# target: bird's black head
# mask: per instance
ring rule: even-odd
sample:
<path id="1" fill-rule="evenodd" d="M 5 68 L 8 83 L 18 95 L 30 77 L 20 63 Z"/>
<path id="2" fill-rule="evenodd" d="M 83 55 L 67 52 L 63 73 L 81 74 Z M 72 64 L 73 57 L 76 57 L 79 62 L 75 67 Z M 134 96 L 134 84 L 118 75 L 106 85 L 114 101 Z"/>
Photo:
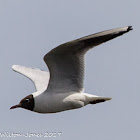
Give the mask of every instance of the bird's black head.
<path id="1" fill-rule="evenodd" d="M 33 94 L 32 96 L 31 94 L 27 96 L 21 100 L 19 104 L 13 106 L 9 109 L 14 109 L 19 107 L 33 111 L 34 107 L 34 101 Z"/>

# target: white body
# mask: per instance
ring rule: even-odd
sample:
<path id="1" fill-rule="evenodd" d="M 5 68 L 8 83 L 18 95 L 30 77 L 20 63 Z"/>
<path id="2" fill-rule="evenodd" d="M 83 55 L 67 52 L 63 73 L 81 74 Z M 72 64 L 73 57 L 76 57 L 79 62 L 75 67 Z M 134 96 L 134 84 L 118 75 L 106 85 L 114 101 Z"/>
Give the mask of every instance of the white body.
<path id="1" fill-rule="evenodd" d="M 94 95 L 83 93 L 66 93 L 58 94 L 54 95 L 53 93 L 53 95 L 42 93 L 44 94 L 41 94 L 37 96 L 33 94 L 35 98 L 34 97 L 35 101 L 35 106 L 34 110 L 35 112 L 44 113 L 54 113 L 63 111 L 67 110 L 80 108 L 85 106 L 86 105 L 90 103 L 88 102 L 95 100 L 100 99 L 103 97 L 98 97 Z M 110 100 L 112 98 L 106 98 L 106 100 Z M 38 105 L 39 103 L 40 105 Z M 41 104 L 40 103 L 41 101 Z"/>

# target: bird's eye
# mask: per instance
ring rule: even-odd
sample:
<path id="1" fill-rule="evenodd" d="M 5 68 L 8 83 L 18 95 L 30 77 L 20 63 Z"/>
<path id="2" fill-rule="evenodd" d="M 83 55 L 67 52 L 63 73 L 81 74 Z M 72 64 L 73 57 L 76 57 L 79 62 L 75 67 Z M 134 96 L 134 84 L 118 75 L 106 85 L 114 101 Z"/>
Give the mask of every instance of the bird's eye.
<path id="1" fill-rule="evenodd" d="M 26 99 L 25 102 L 29 103 L 31 101 L 28 99 Z"/>

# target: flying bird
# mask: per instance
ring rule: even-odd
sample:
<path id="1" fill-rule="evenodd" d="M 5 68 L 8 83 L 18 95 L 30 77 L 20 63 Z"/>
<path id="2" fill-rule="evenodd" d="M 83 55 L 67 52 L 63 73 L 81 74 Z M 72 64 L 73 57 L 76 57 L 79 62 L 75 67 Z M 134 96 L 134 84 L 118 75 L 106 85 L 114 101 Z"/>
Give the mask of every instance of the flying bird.
<path id="1" fill-rule="evenodd" d="M 37 91 L 27 96 L 21 100 L 19 104 L 13 106 L 9 109 L 19 108 L 19 107 L 36 112 L 41 113 L 54 113 L 73 109 L 77 109 L 85 106 L 89 104 L 94 104 L 104 102 L 112 99 L 107 97 L 102 97 L 91 94 L 85 93 L 83 85 L 84 71 L 84 57 L 87 51 L 92 48 L 126 33 L 132 30 L 132 26 L 127 26 L 125 27 L 108 30 L 94 34 L 78 39 L 65 43 L 53 49 L 44 56 L 44 60 L 47 66 L 48 66 L 49 72 L 43 71 L 39 69 L 29 68 L 23 66 L 17 65 L 13 65 L 12 68 L 15 71 L 22 74 L 32 80 L 35 86 Z"/>

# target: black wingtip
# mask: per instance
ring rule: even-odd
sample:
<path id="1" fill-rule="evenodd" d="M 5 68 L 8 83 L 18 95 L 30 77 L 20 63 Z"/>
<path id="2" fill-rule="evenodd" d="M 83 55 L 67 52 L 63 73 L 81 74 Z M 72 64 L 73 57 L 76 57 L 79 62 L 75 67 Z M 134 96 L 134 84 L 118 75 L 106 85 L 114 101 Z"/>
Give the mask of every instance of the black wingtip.
<path id="1" fill-rule="evenodd" d="M 128 31 L 133 30 L 132 26 L 128 26 L 127 32 Z"/>

